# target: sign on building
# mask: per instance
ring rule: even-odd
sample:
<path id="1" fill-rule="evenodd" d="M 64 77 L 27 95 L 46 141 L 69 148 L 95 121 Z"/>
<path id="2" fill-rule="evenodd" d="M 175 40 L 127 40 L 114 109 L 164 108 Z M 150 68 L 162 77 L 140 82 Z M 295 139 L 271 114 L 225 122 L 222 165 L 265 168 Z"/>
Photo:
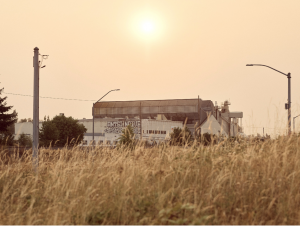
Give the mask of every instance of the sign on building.
<path id="1" fill-rule="evenodd" d="M 135 134 L 140 134 L 140 121 L 138 120 L 134 120 L 130 121 L 109 121 L 107 122 L 107 126 L 105 126 L 104 132 L 107 133 L 121 134 L 123 129 L 125 129 L 129 124 L 132 127 Z"/>

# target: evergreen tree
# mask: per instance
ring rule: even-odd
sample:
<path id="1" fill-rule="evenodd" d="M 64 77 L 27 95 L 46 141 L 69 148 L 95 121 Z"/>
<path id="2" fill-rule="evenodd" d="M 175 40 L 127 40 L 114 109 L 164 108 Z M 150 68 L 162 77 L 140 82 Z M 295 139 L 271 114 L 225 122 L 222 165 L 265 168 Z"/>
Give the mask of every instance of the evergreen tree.
<path id="1" fill-rule="evenodd" d="M 6 101 L 7 97 L 5 97 L 1 98 L 1 95 L 0 97 L 0 133 L 2 134 L 8 132 L 8 128 L 12 125 L 17 122 L 17 114 L 15 110 L 11 113 L 7 113 L 12 109 L 13 106 L 7 106 L 7 102 Z M 1 89 L 0 89 L 0 96 L 3 90 L 5 88 L 3 88 Z"/>
<path id="2" fill-rule="evenodd" d="M 17 121 L 17 113 L 15 110 L 11 113 L 7 113 L 12 109 L 13 106 L 7 106 L 7 102 L 6 101 L 7 97 L 5 97 L 1 98 L 1 93 L 2 93 L 4 88 L 0 89 L 0 144 L 5 145 L 13 145 L 14 139 L 14 123 L 18 122 Z"/>

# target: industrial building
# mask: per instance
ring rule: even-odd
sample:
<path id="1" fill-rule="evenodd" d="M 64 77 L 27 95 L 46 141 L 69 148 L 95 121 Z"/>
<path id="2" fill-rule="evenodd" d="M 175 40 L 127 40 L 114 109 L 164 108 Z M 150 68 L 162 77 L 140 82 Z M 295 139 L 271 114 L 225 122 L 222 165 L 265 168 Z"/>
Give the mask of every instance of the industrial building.
<path id="1" fill-rule="evenodd" d="M 229 112 L 230 101 L 225 101 L 219 106 L 210 100 L 203 100 L 199 98 L 194 99 L 149 100 L 129 101 L 107 101 L 99 102 L 94 105 L 94 134 L 94 139 L 97 144 L 101 144 L 112 145 L 116 143 L 123 129 L 129 124 L 133 127 L 136 138 L 158 143 L 169 138 L 170 134 L 175 127 L 182 128 L 185 124 L 194 136 L 197 132 L 202 134 L 207 133 L 214 134 L 218 136 L 237 136 L 243 132 L 241 124 L 243 116 L 243 112 Z M 84 119 L 77 120 L 86 127 L 87 131 L 84 135 L 84 140 L 82 145 L 89 145 L 93 139 L 93 119 Z M 32 122 L 15 123 L 16 140 L 19 134 L 24 133 L 32 136 Z M 41 129 L 42 122 L 38 125 Z"/>
<path id="2" fill-rule="evenodd" d="M 229 109 L 230 101 L 225 101 L 219 107 L 210 100 L 205 100 L 194 98 L 196 99 L 182 99 L 160 100 L 150 100 L 128 101 L 107 101 L 99 102 L 94 105 L 94 117 L 102 119 L 106 118 L 145 119 L 154 119 L 158 121 L 162 120 L 169 121 L 178 121 L 187 126 L 191 131 L 194 134 L 197 129 L 202 133 L 209 133 L 217 135 L 231 136 L 235 136 L 242 132 L 242 128 L 239 123 L 243 117 L 243 112 L 230 112 Z"/>
<path id="3" fill-rule="evenodd" d="M 150 143 L 159 143 L 169 138 L 169 136 L 173 129 L 177 127 L 182 128 L 182 122 L 178 121 L 148 119 L 142 119 L 142 120 L 135 118 L 131 119 L 115 118 L 97 118 L 94 122 L 94 139 L 97 145 L 102 145 L 100 144 L 109 145 L 115 145 L 122 132 L 128 125 L 132 126 L 135 134 L 135 138 L 138 139 L 143 138 L 141 139 L 146 140 Z M 93 137 L 93 119 L 83 119 L 78 122 L 82 124 L 87 128 L 87 132 L 84 137 L 83 145 L 88 145 L 92 143 Z"/>

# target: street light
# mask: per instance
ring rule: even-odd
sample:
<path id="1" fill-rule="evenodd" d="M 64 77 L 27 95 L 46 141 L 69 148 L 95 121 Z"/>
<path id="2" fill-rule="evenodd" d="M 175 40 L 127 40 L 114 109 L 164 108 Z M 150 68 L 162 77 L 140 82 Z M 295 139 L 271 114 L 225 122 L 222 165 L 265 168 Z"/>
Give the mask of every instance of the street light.
<path id="1" fill-rule="evenodd" d="M 300 115 L 298 115 L 294 117 L 293 118 L 293 128 L 295 134 L 295 118 L 297 118 L 299 116 L 300 116 Z"/>
<path id="2" fill-rule="evenodd" d="M 113 89 L 115 90 L 111 90 L 108 92 L 102 97 L 97 101 L 94 103 L 93 104 L 92 112 L 93 110 L 92 115 L 93 113 L 93 140 L 92 141 L 94 146 L 94 113 L 95 115 L 94 110 L 94 105 L 107 95 L 109 93 L 113 91 L 118 91 L 121 89 Z"/>
<path id="3" fill-rule="evenodd" d="M 245 66 L 262 66 L 267 67 L 280 73 L 286 76 L 287 76 L 288 80 L 288 102 L 289 103 L 285 104 L 285 109 L 288 109 L 288 133 L 290 136 L 291 132 L 291 73 L 286 74 L 269 66 L 260 64 L 248 64 Z"/>

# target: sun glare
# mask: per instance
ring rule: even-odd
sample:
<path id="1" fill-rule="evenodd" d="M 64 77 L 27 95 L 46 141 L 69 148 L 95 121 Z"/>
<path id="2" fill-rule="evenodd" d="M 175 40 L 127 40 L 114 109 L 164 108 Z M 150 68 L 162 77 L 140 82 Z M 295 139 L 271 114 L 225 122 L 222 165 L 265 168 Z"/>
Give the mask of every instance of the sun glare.
<path id="1" fill-rule="evenodd" d="M 154 31 L 154 25 L 152 21 L 144 21 L 141 23 L 141 27 L 143 31 L 143 32 L 148 33 L 150 33 Z"/>
<path id="2" fill-rule="evenodd" d="M 132 22 L 132 30 L 136 37 L 139 37 L 140 40 L 148 41 L 152 41 L 156 40 L 161 36 L 162 32 L 162 22 L 160 17 L 154 13 L 148 13 L 150 12 L 146 13 L 141 13 L 134 16 Z"/>

